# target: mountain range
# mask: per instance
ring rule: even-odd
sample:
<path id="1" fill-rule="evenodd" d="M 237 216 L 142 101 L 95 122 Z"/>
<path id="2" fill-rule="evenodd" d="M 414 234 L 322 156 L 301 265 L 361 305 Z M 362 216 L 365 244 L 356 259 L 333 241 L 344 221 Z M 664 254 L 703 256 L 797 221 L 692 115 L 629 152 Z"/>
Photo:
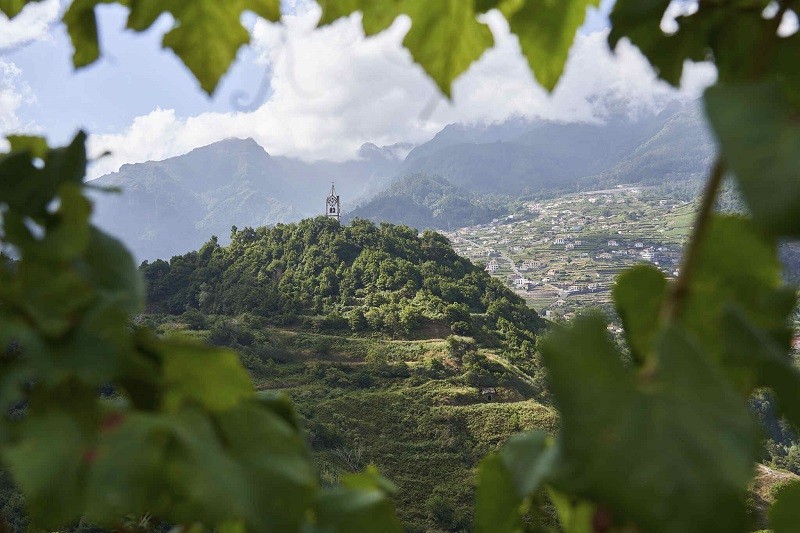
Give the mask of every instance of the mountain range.
<path id="1" fill-rule="evenodd" d="M 365 143 L 353 161 L 307 161 L 270 155 L 252 139 L 227 139 L 163 161 L 124 165 L 119 171 L 92 181 L 97 186 L 122 188 L 123 195 L 97 194 L 95 222 L 124 241 L 139 259 L 167 258 L 199 247 L 213 234 L 225 243 L 232 227 L 260 226 L 294 221 L 321 213 L 331 182 L 335 182 L 347 219 L 358 217 L 407 224 L 417 227 L 445 228 L 483 222 L 502 213 L 497 194 L 511 199 L 541 193 L 603 187 L 621 183 L 656 184 L 663 181 L 695 178 L 709 166 L 715 147 L 697 102 L 685 105 L 673 104 L 658 114 L 632 118 L 620 113 L 601 123 L 563 123 L 515 118 L 498 124 L 450 124 L 427 142 L 416 147 L 401 145 L 382 147 Z"/>

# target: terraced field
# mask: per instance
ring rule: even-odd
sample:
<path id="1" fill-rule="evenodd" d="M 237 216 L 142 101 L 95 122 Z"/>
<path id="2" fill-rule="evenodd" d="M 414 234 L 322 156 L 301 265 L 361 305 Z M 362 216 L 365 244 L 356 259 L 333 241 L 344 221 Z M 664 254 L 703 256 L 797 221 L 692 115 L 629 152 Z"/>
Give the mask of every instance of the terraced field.
<path id="1" fill-rule="evenodd" d="M 543 315 L 554 318 L 571 316 L 576 310 L 589 306 L 609 307 L 611 287 L 617 274 L 634 263 L 647 262 L 656 265 L 669 276 L 675 276 L 680 262 L 681 248 L 688 236 L 694 211 L 694 203 L 664 197 L 663 191 L 644 188 L 618 188 L 607 190 L 572 194 L 548 201 L 527 203 L 525 208 L 507 217 L 488 224 L 463 228 L 447 234 L 457 252 L 477 262 L 483 262 L 495 276 L 503 280 Z"/>

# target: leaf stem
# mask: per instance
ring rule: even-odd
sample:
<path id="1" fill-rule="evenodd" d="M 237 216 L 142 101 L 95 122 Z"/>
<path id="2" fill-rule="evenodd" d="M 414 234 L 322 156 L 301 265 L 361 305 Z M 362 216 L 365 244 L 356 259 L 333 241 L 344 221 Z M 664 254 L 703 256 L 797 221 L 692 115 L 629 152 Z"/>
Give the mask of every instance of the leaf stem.
<path id="1" fill-rule="evenodd" d="M 663 314 L 669 322 L 678 319 L 682 313 L 684 304 L 687 297 L 702 245 L 714 208 L 718 193 L 724 177 L 725 169 L 721 156 L 717 156 L 704 190 L 699 211 L 696 217 L 690 240 L 686 249 L 679 276 L 670 296 L 665 302 Z"/>

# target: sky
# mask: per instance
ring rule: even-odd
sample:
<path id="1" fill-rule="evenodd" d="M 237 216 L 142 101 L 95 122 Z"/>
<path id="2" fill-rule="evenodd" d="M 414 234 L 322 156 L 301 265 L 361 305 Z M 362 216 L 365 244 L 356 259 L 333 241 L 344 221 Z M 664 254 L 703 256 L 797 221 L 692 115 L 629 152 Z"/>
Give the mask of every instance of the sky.
<path id="1" fill-rule="evenodd" d="M 400 43 L 411 21 L 401 16 L 384 32 L 365 39 L 358 13 L 324 28 L 315 28 L 321 10 L 312 0 L 283 0 L 283 23 L 271 23 L 249 14 L 242 17 L 252 36 L 252 46 L 243 48 L 213 97 L 209 98 L 175 56 L 160 46 L 161 37 L 173 24 L 166 14 L 146 33 L 125 31 L 126 8 L 108 5 L 98 7 L 102 60 L 75 73 L 71 65 L 71 45 L 59 17 L 69 0 L 47 0 L 26 8 L 13 22 L 0 18 L 0 134 L 23 132 L 45 134 L 53 145 L 64 144 L 80 129 L 90 132 L 90 155 L 112 152 L 91 165 L 89 178 L 118 170 L 122 164 L 170 157 L 228 137 L 252 137 L 270 153 L 306 159 L 350 160 L 365 141 L 382 145 L 425 142 L 449 123 L 495 122 L 517 115 L 565 121 L 602 121 L 613 108 L 633 115 L 656 112 L 673 100 L 694 100 L 715 78 L 714 68 L 706 64 L 688 65 L 679 91 L 659 81 L 637 49 L 625 41 L 612 53 L 606 42 L 609 11 L 614 0 L 604 0 L 599 10 L 591 9 L 570 53 L 564 76 L 551 96 L 536 84 L 502 15 L 492 11 L 483 18 L 493 33 L 495 44 L 455 82 L 452 101 L 445 100 Z M 675 16 L 697 8 L 692 0 L 675 0 L 661 27 L 669 32 Z"/>

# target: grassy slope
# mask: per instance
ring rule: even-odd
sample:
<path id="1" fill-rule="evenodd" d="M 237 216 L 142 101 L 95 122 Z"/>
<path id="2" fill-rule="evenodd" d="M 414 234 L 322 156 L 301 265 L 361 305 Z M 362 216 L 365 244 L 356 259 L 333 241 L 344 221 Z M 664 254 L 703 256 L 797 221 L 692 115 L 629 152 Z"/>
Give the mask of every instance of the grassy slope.
<path id="1" fill-rule="evenodd" d="M 554 409 L 533 399 L 531 378 L 500 355 L 481 349 L 480 353 L 503 365 L 508 373 L 508 386 L 499 387 L 491 402 L 481 396 L 480 389 L 466 384 L 460 364 L 448 356 L 445 340 L 440 339 L 409 341 L 327 335 L 270 328 L 259 332 L 253 345 L 240 351 L 257 353 L 261 349 L 280 356 L 282 363 L 257 361 L 243 354 L 243 360 L 250 370 L 259 389 L 283 390 L 291 397 L 305 423 L 323 482 L 333 483 L 343 474 L 374 463 L 397 487 L 396 501 L 399 514 L 408 531 L 457 531 L 469 529 L 472 520 L 474 468 L 482 457 L 519 431 L 538 428 L 554 433 L 557 426 L 557 415 Z M 187 334 L 207 339 L 208 331 L 189 331 L 173 317 L 158 327 L 163 334 Z M 257 346 L 265 340 L 270 346 Z"/>

